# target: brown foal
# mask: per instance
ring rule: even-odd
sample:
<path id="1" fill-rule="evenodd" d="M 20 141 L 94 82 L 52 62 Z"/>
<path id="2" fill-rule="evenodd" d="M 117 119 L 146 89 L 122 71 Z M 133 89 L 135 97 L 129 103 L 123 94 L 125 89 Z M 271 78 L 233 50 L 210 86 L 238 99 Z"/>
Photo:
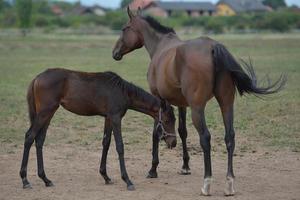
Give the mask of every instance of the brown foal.
<path id="1" fill-rule="evenodd" d="M 153 132 L 153 138 L 158 141 L 161 139 L 165 140 L 169 148 L 176 147 L 175 122 L 175 118 L 172 107 L 163 100 L 153 96 L 142 89 L 124 80 L 113 72 L 95 73 L 89 73 L 73 71 L 65 69 L 49 69 L 34 78 L 29 87 L 27 95 L 31 125 L 25 136 L 24 150 L 20 173 L 23 184 L 23 188 L 32 188 L 27 178 L 27 167 L 30 148 L 35 140 L 37 157 L 38 175 L 44 182 L 46 186 L 53 186 L 53 184 L 46 176 L 43 163 L 43 153 L 42 151 L 47 129 L 54 114 L 60 105 L 69 111 L 79 115 L 88 116 L 99 115 L 105 117 L 105 121 L 102 157 L 99 171 L 104 179 L 106 184 L 112 183 L 106 172 L 106 165 L 107 155 L 111 139 L 111 133 L 113 132 L 120 163 L 121 177 L 126 182 L 128 190 L 133 190 L 134 186 L 128 176 L 125 165 L 124 156 L 124 148 L 121 131 L 121 121 L 127 110 L 130 109 L 149 115 L 155 119 L 155 126 Z"/>
<path id="2" fill-rule="evenodd" d="M 151 59 L 147 77 L 151 92 L 156 96 L 166 100 L 179 108 L 179 133 L 182 141 L 183 151 L 183 159 L 182 174 L 190 174 L 189 161 L 189 156 L 187 151 L 186 142 L 187 133 L 186 126 L 186 107 L 191 107 L 193 123 L 199 134 L 200 140 L 200 144 L 204 153 L 204 185 L 201 189 L 203 195 L 210 195 L 210 189 L 212 173 L 211 167 L 210 140 L 211 136 L 206 124 L 204 111 L 207 103 L 213 96 L 217 99 L 222 113 L 225 129 L 225 141 L 228 153 L 228 164 L 225 195 L 234 195 L 235 191 L 233 185 L 234 178 L 233 167 L 233 154 L 235 146 L 235 134 L 233 124 L 233 118 L 234 114 L 233 110 L 236 88 L 241 96 L 245 93 L 259 95 L 264 95 L 278 92 L 282 88 L 286 81 L 285 76 L 281 76 L 278 81 L 265 87 L 260 87 L 257 85 L 256 78 L 252 65 L 243 62 L 246 72 L 231 54 L 222 44 L 207 37 L 201 37 L 193 40 L 183 41 L 178 37 L 172 28 L 165 27 L 149 16 L 145 17 L 139 14 L 135 15 L 127 8 L 129 20 L 124 27 L 120 36 L 113 50 L 113 58 L 120 61 L 124 55 L 134 50 L 144 46 L 149 54 Z M 151 175 L 159 162 L 153 164 Z"/>

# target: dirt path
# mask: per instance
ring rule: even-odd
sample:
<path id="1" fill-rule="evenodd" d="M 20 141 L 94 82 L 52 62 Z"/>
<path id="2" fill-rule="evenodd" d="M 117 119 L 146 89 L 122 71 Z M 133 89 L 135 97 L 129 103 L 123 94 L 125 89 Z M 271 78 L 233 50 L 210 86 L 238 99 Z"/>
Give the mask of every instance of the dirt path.
<path id="1" fill-rule="evenodd" d="M 151 159 L 150 147 L 148 144 L 146 150 L 140 150 L 136 153 L 130 148 L 126 152 L 126 161 L 128 172 L 136 187 L 136 191 L 127 191 L 125 183 L 121 180 L 119 170 L 118 161 L 114 146 L 111 148 L 108 159 L 108 172 L 115 184 L 111 185 L 105 185 L 103 180 L 98 173 L 100 148 L 88 149 L 84 147 L 77 147 L 74 145 L 49 145 L 45 147 L 45 163 L 47 175 L 54 183 L 56 187 L 46 188 L 40 179 L 36 176 L 36 164 L 35 149 L 33 148 L 31 152 L 28 170 L 28 177 L 34 189 L 26 190 L 22 189 L 21 181 L 18 175 L 22 149 L 18 148 L 15 153 L 5 154 L 0 155 L 0 200 L 27 199 L 73 199 L 111 199 L 123 199 L 149 200 L 162 199 L 166 200 L 197 199 L 207 199 L 214 200 L 223 198 L 223 190 L 225 179 L 226 154 L 213 154 L 213 165 L 214 179 L 212 187 L 212 197 L 204 197 L 200 195 L 200 188 L 202 184 L 202 175 L 203 171 L 202 158 L 198 155 L 201 153 L 192 153 L 191 160 L 192 175 L 188 176 L 183 176 L 176 174 L 181 166 L 180 149 L 170 150 L 162 148 L 161 153 L 158 179 L 145 179 L 146 173 L 150 167 Z M 226 199 L 247 199 L 251 200 L 260 199 L 266 200 L 271 199 L 276 199 L 293 200 L 300 199 L 300 157 L 299 153 L 287 152 L 268 152 L 261 150 L 254 153 L 246 153 L 235 155 L 236 188 L 237 194 L 233 197 L 229 197 Z"/>

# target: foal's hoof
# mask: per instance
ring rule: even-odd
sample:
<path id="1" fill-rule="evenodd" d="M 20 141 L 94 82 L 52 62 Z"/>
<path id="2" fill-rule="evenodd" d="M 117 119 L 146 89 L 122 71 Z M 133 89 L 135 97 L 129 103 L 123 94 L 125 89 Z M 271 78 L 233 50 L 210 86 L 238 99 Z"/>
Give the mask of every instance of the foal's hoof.
<path id="1" fill-rule="evenodd" d="M 227 196 L 233 196 L 235 194 L 234 185 L 234 178 L 230 177 L 227 177 L 226 180 L 226 187 L 224 191 L 224 195 Z"/>
<path id="2" fill-rule="evenodd" d="M 201 192 L 203 196 L 208 196 L 212 195 L 210 193 L 210 187 L 212 180 L 211 178 L 205 178 L 204 180 L 204 184 L 202 188 L 201 187 Z"/>
<path id="3" fill-rule="evenodd" d="M 26 184 L 24 184 L 23 187 L 23 189 L 32 189 L 32 187 L 30 183 Z"/>
<path id="4" fill-rule="evenodd" d="M 134 191 L 135 189 L 134 185 L 129 185 L 128 187 L 127 185 L 127 190 L 130 191 Z"/>
<path id="5" fill-rule="evenodd" d="M 148 178 L 157 178 L 158 177 L 157 172 L 153 172 L 149 171 L 147 177 Z"/>
<path id="6" fill-rule="evenodd" d="M 181 175 L 190 175 L 191 174 L 190 169 L 180 169 L 182 170 L 178 173 Z"/>
<path id="7" fill-rule="evenodd" d="M 46 185 L 44 186 L 49 187 L 53 187 L 55 185 L 50 181 L 44 184 Z"/>

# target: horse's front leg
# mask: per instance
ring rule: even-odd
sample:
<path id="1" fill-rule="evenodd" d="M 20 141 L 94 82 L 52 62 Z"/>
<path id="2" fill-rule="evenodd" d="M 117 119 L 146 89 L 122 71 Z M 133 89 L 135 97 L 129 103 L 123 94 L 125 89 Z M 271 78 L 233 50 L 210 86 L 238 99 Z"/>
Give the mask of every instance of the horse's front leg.
<path id="1" fill-rule="evenodd" d="M 106 164 L 107 160 L 107 156 L 111 140 L 112 127 L 111 120 L 107 118 L 105 118 L 104 136 L 103 139 L 102 143 L 103 147 L 101 161 L 100 167 L 99 171 L 101 175 L 104 179 L 105 180 L 105 184 L 112 184 L 112 182 L 108 175 L 107 176 Z"/>
<path id="2" fill-rule="evenodd" d="M 187 136 L 186 119 L 186 107 L 178 107 L 179 114 L 178 112 L 179 118 L 179 122 L 178 131 L 182 142 L 183 158 L 183 164 L 182 168 L 180 172 L 180 174 L 184 175 L 188 175 L 191 174 L 189 166 L 189 155 L 187 149 L 187 141 L 186 143 Z"/>
<path id="3" fill-rule="evenodd" d="M 133 184 L 129 178 L 126 170 L 124 158 L 124 146 L 122 138 L 121 129 L 121 117 L 118 115 L 112 117 L 112 124 L 113 132 L 115 140 L 116 145 L 116 149 L 118 153 L 120 166 L 121 174 L 122 179 L 126 182 L 128 191 L 129 190 L 135 190 L 135 188 Z"/>
<path id="4" fill-rule="evenodd" d="M 156 131 L 156 124 L 157 124 L 155 121 L 154 126 L 152 138 L 153 143 L 152 148 L 152 166 L 149 172 L 148 173 L 147 178 L 157 178 L 157 167 L 159 163 L 159 158 L 158 154 L 159 150 L 159 137 Z"/>

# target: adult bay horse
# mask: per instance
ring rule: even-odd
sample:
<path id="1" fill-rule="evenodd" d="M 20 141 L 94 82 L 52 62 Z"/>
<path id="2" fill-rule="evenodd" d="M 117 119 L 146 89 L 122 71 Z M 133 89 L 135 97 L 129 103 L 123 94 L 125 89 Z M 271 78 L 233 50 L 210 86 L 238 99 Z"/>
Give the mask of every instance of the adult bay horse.
<path id="1" fill-rule="evenodd" d="M 258 95 L 265 95 L 278 92 L 282 88 L 286 81 L 285 76 L 281 76 L 276 82 L 265 87 L 258 87 L 253 66 L 244 62 L 246 72 L 234 58 L 230 52 L 222 44 L 207 37 L 201 37 L 196 39 L 185 41 L 180 40 L 173 29 L 162 25 L 149 16 L 145 17 L 139 14 L 135 15 L 127 8 L 129 20 L 124 27 L 120 36 L 113 50 L 113 58 L 120 61 L 124 55 L 138 48 L 145 47 L 150 56 L 151 60 L 148 70 L 148 81 L 152 94 L 166 100 L 179 108 L 179 133 L 182 141 L 183 151 L 183 161 L 182 174 L 189 174 L 189 156 L 187 151 L 186 142 L 187 133 L 186 126 L 186 107 L 191 107 L 192 115 L 192 121 L 200 137 L 200 144 L 204 153 L 204 184 L 201 190 L 203 195 L 210 195 L 210 189 L 212 173 L 211 167 L 210 140 L 211 136 L 206 124 L 204 111 L 207 103 L 213 96 L 217 99 L 221 110 L 225 127 L 225 141 L 228 154 L 228 165 L 226 183 L 225 195 L 234 195 L 235 191 L 233 185 L 234 178 L 233 167 L 233 154 L 235 146 L 235 134 L 233 124 L 233 118 L 234 114 L 233 110 L 236 88 L 241 96 L 246 93 Z M 156 174 L 152 169 L 156 169 L 158 162 L 158 157 L 156 162 L 154 163 L 149 175 Z"/>
<path id="2" fill-rule="evenodd" d="M 30 148 L 35 140 L 37 157 L 38 175 L 44 182 L 46 186 L 53 186 L 53 184 L 46 176 L 43 163 L 43 154 L 42 150 L 48 127 L 53 116 L 60 105 L 69 111 L 79 115 L 88 116 L 92 116 L 99 115 L 105 117 L 102 157 L 99 171 L 104 179 L 106 184 L 112 183 L 107 174 L 106 165 L 107 155 L 111 140 L 111 133 L 113 132 L 120 163 L 121 177 L 126 182 L 128 190 L 133 190 L 134 186 L 128 176 L 125 165 L 124 156 L 124 147 L 121 132 L 121 121 L 127 110 L 130 109 L 149 115 L 155 119 L 155 126 L 153 132 L 153 138 L 163 138 L 166 142 L 169 148 L 176 147 L 175 122 L 175 118 L 172 107 L 164 101 L 148 93 L 142 89 L 124 80 L 116 74 L 111 72 L 97 73 L 89 73 L 73 71 L 65 69 L 49 69 L 35 77 L 29 87 L 27 97 L 31 125 L 25 136 L 24 150 L 20 173 L 23 184 L 23 188 L 32 188 L 27 178 L 27 167 Z"/>

